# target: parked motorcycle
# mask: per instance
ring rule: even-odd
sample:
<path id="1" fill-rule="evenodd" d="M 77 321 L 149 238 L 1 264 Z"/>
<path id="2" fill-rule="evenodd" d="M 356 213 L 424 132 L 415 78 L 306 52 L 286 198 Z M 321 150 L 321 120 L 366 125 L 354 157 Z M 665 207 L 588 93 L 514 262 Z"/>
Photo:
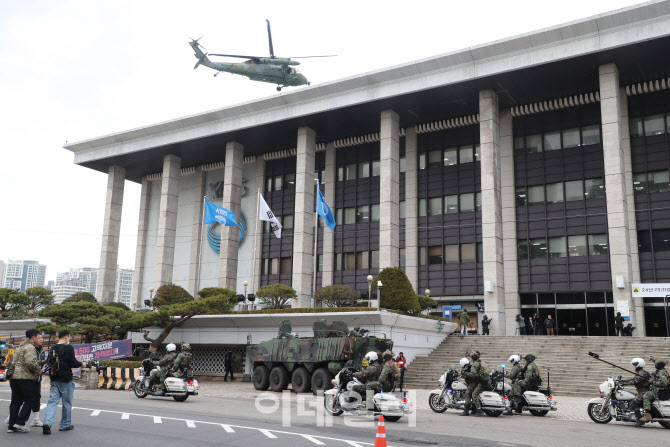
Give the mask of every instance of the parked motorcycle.
<path id="1" fill-rule="evenodd" d="M 360 399 L 365 398 L 353 390 L 354 386 L 364 384 L 353 376 L 355 372 L 352 362 L 348 362 L 332 381 L 333 388 L 324 392 L 324 406 L 327 412 L 334 416 L 339 416 L 345 413 L 356 416 L 378 415 L 383 414 L 385 421 L 396 422 L 404 415 L 412 413 L 412 406 L 408 401 L 406 391 L 395 391 L 395 382 L 390 389 L 382 391 L 373 395 L 374 410 L 368 409 L 366 403 Z"/>
<path id="2" fill-rule="evenodd" d="M 153 366 L 150 359 L 145 359 L 142 363 L 140 370 L 141 376 L 135 381 L 134 388 L 135 395 L 139 398 L 144 398 L 148 395 L 159 397 L 172 397 L 178 402 L 185 402 L 190 395 L 198 395 L 198 391 L 200 387 L 197 381 L 193 377 L 192 370 L 188 367 L 184 368 L 180 378 L 174 377 L 167 377 L 164 383 L 165 389 L 161 388 L 155 385 L 149 388 L 150 376 L 152 370 L 161 369 L 157 366 Z"/>
<path id="3" fill-rule="evenodd" d="M 542 417 L 546 415 L 551 411 L 557 411 L 556 403 L 553 400 L 549 387 L 545 391 L 539 390 L 539 384 L 537 390 L 527 390 L 521 395 L 523 403 L 521 407 L 521 412 L 525 411 L 529 411 L 533 416 Z M 508 380 L 502 381 L 504 373 L 500 371 L 494 371 L 491 375 L 491 379 L 494 385 L 494 390 L 502 396 L 507 402 L 511 402 L 512 396 L 512 385 Z"/>
<path id="4" fill-rule="evenodd" d="M 463 410 L 465 406 L 465 393 L 467 389 L 465 382 L 461 379 L 458 371 L 450 369 L 442 375 L 438 381 L 440 388 L 431 391 L 429 398 L 429 406 L 435 412 L 442 413 L 449 409 L 454 409 Z M 492 417 L 499 417 L 506 409 L 505 403 L 502 396 L 496 392 L 492 391 L 484 391 L 479 396 L 481 408 L 486 415 Z M 502 382 L 499 387 L 502 391 Z"/>
<path id="5" fill-rule="evenodd" d="M 589 416 L 594 422 L 602 424 L 609 423 L 613 418 L 617 421 L 630 422 L 636 422 L 637 418 L 632 407 L 633 401 L 637 395 L 629 391 L 624 388 L 624 381 L 622 376 L 614 377 L 613 372 L 608 379 L 599 386 L 600 397 L 591 399 L 588 404 L 587 411 Z M 651 414 L 653 418 L 651 422 L 657 422 L 665 428 L 670 430 L 670 400 L 663 401 L 656 399 L 652 404 Z"/>

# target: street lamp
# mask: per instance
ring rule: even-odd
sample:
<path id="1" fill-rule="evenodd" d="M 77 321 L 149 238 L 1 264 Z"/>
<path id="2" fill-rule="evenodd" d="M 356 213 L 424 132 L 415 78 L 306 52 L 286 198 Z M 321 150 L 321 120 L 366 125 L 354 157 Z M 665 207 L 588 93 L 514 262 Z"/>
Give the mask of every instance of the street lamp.
<path id="1" fill-rule="evenodd" d="M 430 293 L 431 293 L 430 289 L 425 289 L 425 293 L 424 291 L 425 296 L 430 297 Z"/>
<path id="2" fill-rule="evenodd" d="M 247 296 L 247 291 L 248 281 L 245 280 L 243 283 L 244 289 L 245 303 L 245 307 L 247 302 L 247 300 L 246 302 Z"/>
<path id="3" fill-rule="evenodd" d="M 367 277 L 368 285 L 368 307 L 371 299 L 372 299 L 371 292 L 371 285 L 373 280 L 373 276 L 372 275 L 368 275 Z"/>
<path id="4" fill-rule="evenodd" d="M 381 296 L 382 288 L 382 283 L 381 281 L 377 281 L 378 297 L 377 295 L 378 301 L 378 303 L 377 310 L 380 311 Z"/>

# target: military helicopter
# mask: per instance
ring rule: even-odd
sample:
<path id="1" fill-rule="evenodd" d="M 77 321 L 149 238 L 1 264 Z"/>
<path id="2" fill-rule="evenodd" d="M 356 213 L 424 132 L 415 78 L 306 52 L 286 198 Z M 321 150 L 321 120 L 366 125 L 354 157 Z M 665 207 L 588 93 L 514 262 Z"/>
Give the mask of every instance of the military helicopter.
<path id="1" fill-rule="evenodd" d="M 193 69 L 202 65 L 216 70 L 215 77 L 221 72 L 227 72 L 248 77 L 251 80 L 277 84 L 276 91 L 281 91 L 282 87 L 290 86 L 311 85 L 305 76 L 291 66 L 296 66 L 301 63 L 292 59 L 298 59 L 324 57 L 332 57 L 336 55 L 307 56 L 288 58 L 275 57 L 271 33 L 270 21 L 266 19 L 269 44 L 270 56 L 265 57 L 226 54 L 204 53 L 205 48 L 199 44 L 200 39 L 192 39 L 189 44 L 195 52 L 195 56 L 198 60 Z M 207 56 L 217 56 L 248 59 L 241 63 L 212 62 Z"/>

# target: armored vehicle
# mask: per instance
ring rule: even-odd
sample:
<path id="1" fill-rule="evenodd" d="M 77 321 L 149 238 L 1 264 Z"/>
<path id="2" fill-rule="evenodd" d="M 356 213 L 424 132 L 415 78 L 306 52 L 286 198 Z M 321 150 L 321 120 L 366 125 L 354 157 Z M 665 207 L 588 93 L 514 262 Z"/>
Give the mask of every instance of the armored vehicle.
<path id="1" fill-rule="evenodd" d="M 336 321 L 329 325 L 323 320 L 313 323 L 314 337 L 299 337 L 292 334 L 290 320 L 284 320 L 280 326 L 278 337 L 247 348 L 247 354 L 253 364 L 252 382 L 257 390 L 264 391 L 269 388 L 273 391 L 280 392 L 286 389 L 290 383 L 294 392 L 301 393 L 329 389 L 333 378 L 344 366 L 347 361 L 353 360 L 355 368 L 359 369 L 366 353 L 370 351 L 383 351 L 392 349 L 393 344 L 392 340 L 368 335 L 369 331 L 358 327 L 349 332 L 347 324 L 341 321 Z"/>

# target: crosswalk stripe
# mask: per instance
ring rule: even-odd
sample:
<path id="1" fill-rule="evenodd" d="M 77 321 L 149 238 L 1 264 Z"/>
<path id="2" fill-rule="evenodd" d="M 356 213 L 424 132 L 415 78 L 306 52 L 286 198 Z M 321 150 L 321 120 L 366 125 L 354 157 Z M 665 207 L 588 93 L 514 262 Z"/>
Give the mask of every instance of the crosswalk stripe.
<path id="1" fill-rule="evenodd" d="M 153 417 L 153 419 L 154 423 L 158 424 L 162 423 L 162 418 L 160 417 Z"/>
<path id="2" fill-rule="evenodd" d="M 92 412 L 90 416 L 96 416 L 100 415 L 101 411 L 102 410 L 96 410 Z"/>
<path id="3" fill-rule="evenodd" d="M 43 403 L 40 406 L 40 410 L 44 410 L 47 406 L 47 404 Z"/>
<path id="4" fill-rule="evenodd" d="M 230 426 L 225 424 L 221 424 L 222 428 L 228 433 L 235 433 L 235 431 Z"/>
<path id="5" fill-rule="evenodd" d="M 348 444 L 353 447 L 363 447 L 362 444 L 360 444 L 354 441 L 349 441 L 345 440 L 344 442 Z"/>
<path id="6" fill-rule="evenodd" d="M 259 429 L 259 431 L 269 438 L 274 439 L 278 437 L 276 436 L 269 431 L 270 430 L 264 429 Z"/>
<path id="7" fill-rule="evenodd" d="M 312 436 L 308 435 L 302 435 L 303 438 L 312 442 L 317 445 L 324 445 L 326 444 Z"/>
<path id="8" fill-rule="evenodd" d="M 130 419 L 129 418 L 129 413 L 122 413 L 121 419 L 124 420 Z"/>
<path id="9" fill-rule="evenodd" d="M 191 428 L 195 428 L 196 426 L 194 422 L 190 420 L 186 420 L 185 422 L 186 422 L 187 427 Z"/>

